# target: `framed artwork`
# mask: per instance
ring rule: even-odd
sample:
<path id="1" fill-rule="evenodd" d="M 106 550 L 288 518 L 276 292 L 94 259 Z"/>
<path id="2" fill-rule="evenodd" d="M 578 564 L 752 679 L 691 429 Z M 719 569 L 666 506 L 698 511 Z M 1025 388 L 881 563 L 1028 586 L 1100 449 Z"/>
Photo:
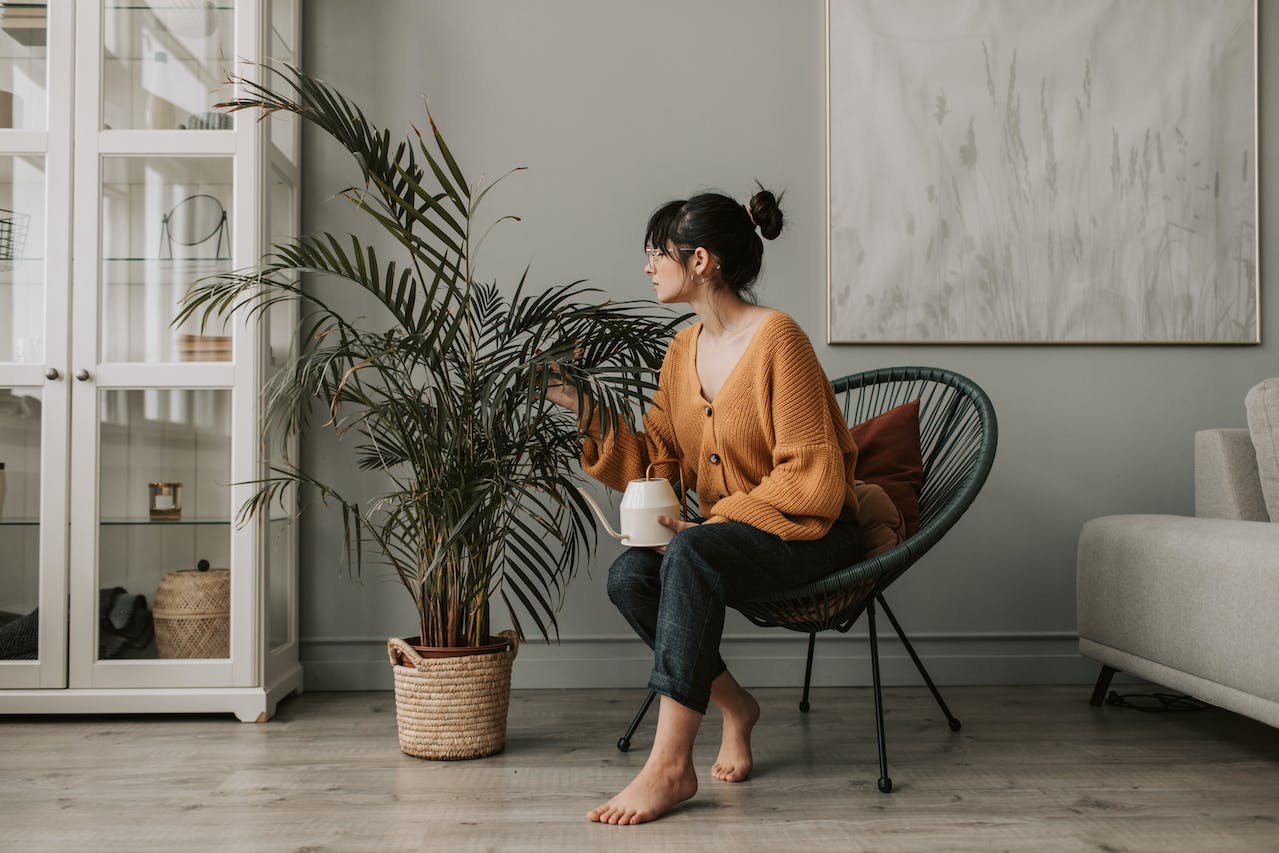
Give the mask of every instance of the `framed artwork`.
<path id="1" fill-rule="evenodd" d="M 829 343 L 1258 344 L 1257 9 L 1249 0 L 827 0 L 828 196 L 828 339 Z"/>

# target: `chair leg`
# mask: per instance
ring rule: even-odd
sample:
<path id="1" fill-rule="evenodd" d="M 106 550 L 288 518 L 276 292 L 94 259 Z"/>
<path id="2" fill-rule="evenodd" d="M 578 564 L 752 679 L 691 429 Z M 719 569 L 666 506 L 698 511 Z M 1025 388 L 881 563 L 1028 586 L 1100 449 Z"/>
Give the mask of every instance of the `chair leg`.
<path id="1" fill-rule="evenodd" d="M 805 675 L 802 697 L 799 706 L 799 711 L 807 713 L 810 709 L 809 698 L 812 667 L 815 643 L 815 632 L 810 632 L 809 637 Z"/>
<path id="2" fill-rule="evenodd" d="M 878 788 L 884 794 L 890 793 L 892 789 L 892 781 L 888 774 L 883 712 L 883 705 L 876 631 L 874 600 L 867 604 L 868 627 L 871 657 L 875 713 L 880 769 L 880 777 L 878 781 Z"/>
<path id="3" fill-rule="evenodd" d="M 656 691 L 650 690 L 646 698 L 631 723 L 624 736 L 617 741 L 617 747 L 619 751 L 624 752 L 629 751 L 632 738 L 656 696 Z"/>
<path id="4" fill-rule="evenodd" d="M 1107 665 L 1103 665 L 1097 679 L 1089 704 L 1095 707 L 1101 706 L 1108 690 L 1110 686 L 1111 681 L 1117 670 Z"/>
<path id="5" fill-rule="evenodd" d="M 918 670 L 946 718 L 952 732 L 960 731 L 961 723 L 951 712 L 931 678 L 895 616 L 882 596 L 876 597 Z"/>

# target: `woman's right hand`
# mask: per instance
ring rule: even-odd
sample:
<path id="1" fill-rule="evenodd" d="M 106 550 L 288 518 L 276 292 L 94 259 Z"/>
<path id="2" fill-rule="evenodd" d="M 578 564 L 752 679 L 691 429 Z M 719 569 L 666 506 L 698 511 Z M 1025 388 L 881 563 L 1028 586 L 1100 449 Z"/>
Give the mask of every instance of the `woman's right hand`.
<path id="1" fill-rule="evenodd" d="M 554 404 L 566 409 L 575 414 L 579 412 L 578 392 L 576 386 L 563 380 L 558 363 L 551 363 L 550 368 L 550 374 L 545 395 L 545 399 Z M 580 347 L 574 351 L 574 359 L 580 359 L 584 351 Z"/>
<path id="2" fill-rule="evenodd" d="M 545 398 L 550 402 L 577 414 L 579 409 L 577 391 L 575 386 L 565 383 L 558 379 L 552 379 L 547 386 Z"/>

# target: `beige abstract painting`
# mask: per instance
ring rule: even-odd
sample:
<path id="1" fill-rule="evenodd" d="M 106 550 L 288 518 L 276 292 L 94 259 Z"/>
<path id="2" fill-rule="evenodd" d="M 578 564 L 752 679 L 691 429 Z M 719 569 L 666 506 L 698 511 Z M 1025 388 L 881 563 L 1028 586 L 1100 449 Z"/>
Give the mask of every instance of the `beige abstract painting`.
<path id="1" fill-rule="evenodd" d="M 829 341 L 833 343 L 1257 343 L 1256 8 L 1248 0 L 828 0 Z"/>

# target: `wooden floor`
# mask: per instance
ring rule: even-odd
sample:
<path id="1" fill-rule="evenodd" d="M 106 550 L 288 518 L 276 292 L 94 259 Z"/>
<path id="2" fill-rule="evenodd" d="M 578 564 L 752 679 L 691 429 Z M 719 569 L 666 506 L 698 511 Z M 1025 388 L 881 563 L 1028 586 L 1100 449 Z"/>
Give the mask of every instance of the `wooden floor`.
<path id="1" fill-rule="evenodd" d="M 311 693 L 285 701 L 270 724 L 241 724 L 228 717 L 0 718 L 0 849 L 28 851 L 272 850 L 287 851 L 513 850 L 846 851 L 948 850 L 1279 851 L 1279 731 L 1223 711 L 1153 714 L 1118 708 L 1090 709 L 1086 687 L 947 688 L 946 697 L 965 725 L 951 734 L 924 689 L 887 690 L 889 758 L 896 791 L 886 796 L 876 790 L 877 765 L 870 691 L 863 689 L 817 689 L 810 714 L 799 714 L 794 690 L 758 690 L 764 713 L 756 738 L 757 773 L 738 786 L 709 779 L 720 727 L 712 714 L 697 748 L 702 788 L 695 799 L 656 823 L 629 828 L 589 824 L 584 812 L 625 785 L 643 762 L 653 730 L 648 720 L 629 754 L 613 746 L 643 693 L 639 690 L 515 691 L 505 754 L 477 761 L 438 764 L 410 758 L 397 751 L 393 697 L 384 693 Z"/>

